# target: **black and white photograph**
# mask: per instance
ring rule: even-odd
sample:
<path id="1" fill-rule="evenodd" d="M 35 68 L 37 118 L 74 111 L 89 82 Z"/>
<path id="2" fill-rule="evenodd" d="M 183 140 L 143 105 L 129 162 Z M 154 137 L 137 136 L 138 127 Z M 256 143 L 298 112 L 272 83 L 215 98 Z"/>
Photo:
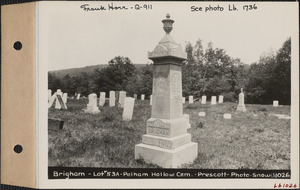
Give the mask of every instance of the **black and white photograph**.
<path id="1" fill-rule="evenodd" d="M 297 4 L 278 2 L 145 2 L 134 2 L 82 1 L 78 2 L 40 2 L 39 13 L 39 39 L 40 63 L 45 66 L 45 76 L 39 76 L 45 80 L 43 90 L 48 90 L 47 127 L 39 132 L 46 138 L 47 148 L 44 152 L 47 160 L 47 179 L 52 182 L 67 179 L 69 183 L 77 179 L 92 179 L 96 181 L 100 179 L 186 179 L 203 180 L 229 178 L 233 180 L 238 179 L 253 181 L 257 179 L 264 179 L 266 184 L 238 184 L 239 188 L 259 187 L 274 188 L 285 185 L 279 180 L 299 178 L 299 163 L 294 163 L 299 157 L 299 136 L 292 135 L 299 132 L 299 64 L 298 45 Z M 211 183 L 202 187 L 195 181 L 198 188 L 219 186 Z M 290 188 L 298 188 L 300 183 L 288 183 Z M 161 187 L 150 183 L 149 187 Z"/>

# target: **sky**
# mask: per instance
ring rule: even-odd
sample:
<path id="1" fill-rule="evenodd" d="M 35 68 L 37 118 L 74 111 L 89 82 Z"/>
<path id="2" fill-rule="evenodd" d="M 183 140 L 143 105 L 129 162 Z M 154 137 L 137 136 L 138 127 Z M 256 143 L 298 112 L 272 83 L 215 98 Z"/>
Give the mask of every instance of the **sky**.
<path id="1" fill-rule="evenodd" d="M 184 48 L 188 42 L 194 44 L 199 39 L 203 40 L 204 48 L 208 42 L 212 42 L 214 47 L 224 49 L 228 55 L 234 58 L 240 58 L 242 62 L 249 64 L 257 61 L 262 54 L 272 50 L 276 52 L 287 38 L 297 34 L 297 6 L 293 3 L 276 3 L 272 2 L 256 3 L 257 9 L 243 10 L 245 5 L 254 5 L 254 3 L 208 2 L 112 2 L 114 7 L 119 6 L 129 8 L 125 10 L 109 10 L 108 6 L 111 2 L 68 2 L 40 2 L 39 15 L 39 41 L 42 45 L 40 49 L 45 55 L 49 71 L 71 68 L 83 67 L 92 65 L 105 64 L 116 56 L 125 56 L 130 58 L 133 63 L 148 63 L 152 62 L 147 58 L 147 52 L 152 51 L 165 34 L 161 20 L 169 13 L 174 22 L 171 36 Z M 85 4 L 90 8 L 103 7 L 107 10 L 97 11 L 86 11 L 80 7 Z M 136 4 L 142 6 L 147 5 L 148 9 L 143 8 L 136 10 Z M 202 7 L 202 11 L 192 11 L 192 7 Z M 238 11 L 229 11 L 229 5 L 231 10 L 235 7 Z M 213 7 L 209 10 L 205 11 L 206 7 Z"/>

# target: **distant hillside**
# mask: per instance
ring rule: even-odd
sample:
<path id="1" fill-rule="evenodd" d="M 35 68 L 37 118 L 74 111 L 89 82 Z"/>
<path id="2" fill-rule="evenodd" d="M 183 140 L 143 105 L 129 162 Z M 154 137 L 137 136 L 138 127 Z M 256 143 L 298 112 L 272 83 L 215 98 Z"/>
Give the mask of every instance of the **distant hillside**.
<path id="1" fill-rule="evenodd" d="M 85 72 L 90 73 L 94 71 L 96 69 L 102 69 L 108 66 L 108 64 L 100 64 L 102 65 L 85 66 L 87 67 L 76 68 L 66 69 L 53 71 L 49 71 L 49 73 L 54 74 L 55 74 L 55 76 L 59 78 L 63 78 L 64 76 L 68 74 L 71 78 L 72 77 L 79 75 L 81 72 Z M 140 69 L 147 65 L 145 64 L 134 64 L 137 69 Z"/>

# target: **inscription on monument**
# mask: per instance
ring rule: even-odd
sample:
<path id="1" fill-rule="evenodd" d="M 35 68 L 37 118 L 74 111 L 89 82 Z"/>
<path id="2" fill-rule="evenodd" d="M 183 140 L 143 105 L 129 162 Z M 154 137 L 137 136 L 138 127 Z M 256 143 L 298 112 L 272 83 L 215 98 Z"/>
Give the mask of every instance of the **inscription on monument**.
<path id="1" fill-rule="evenodd" d="M 164 136 L 169 137 L 170 135 L 170 129 L 162 128 L 160 128 L 148 126 L 147 129 L 147 134 L 156 135 Z"/>
<path id="2" fill-rule="evenodd" d="M 172 151 L 173 143 L 171 141 L 163 140 L 159 140 L 159 146 L 160 148 L 171 149 Z"/>

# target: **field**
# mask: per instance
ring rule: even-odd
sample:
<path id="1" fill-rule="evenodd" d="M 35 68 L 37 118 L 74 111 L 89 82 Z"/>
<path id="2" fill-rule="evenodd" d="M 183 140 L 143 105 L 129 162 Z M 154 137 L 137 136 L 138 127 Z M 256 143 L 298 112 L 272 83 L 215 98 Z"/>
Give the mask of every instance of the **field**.
<path id="1" fill-rule="evenodd" d="M 290 119 L 280 119 L 276 116 L 272 116 L 273 113 L 290 115 L 290 106 L 274 107 L 271 105 L 250 105 L 246 104 L 247 112 L 242 113 L 235 111 L 236 103 L 226 103 L 211 106 L 209 101 L 206 105 L 201 105 L 199 101 L 192 104 L 184 103 L 184 113 L 189 114 L 191 127 L 188 132 L 192 134 L 192 141 L 198 143 L 198 158 L 192 163 L 182 166 L 185 168 L 220 169 L 290 169 Z M 49 130 L 49 148 L 48 152 L 49 160 L 49 166 L 80 167 L 109 167 L 132 168 L 151 168 L 159 166 L 144 163 L 143 160 L 134 160 L 134 146 L 142 142 L 142 135 L 146 134 L 146 121 L 150 118 L 151 112 L 151 107 L 148 100 L 142 101 L 136 99 L 132 121 L 122 121 L 122 109 L 117 107 L 108 107 L 107 102 L 105 106 L 100 108 L 101 113 L 95 114 L 87 114 L 81 109 L 85 109 L 88 102 L 87 99 L 74 100 L 69 99 L 67 105 L 69 110 L 55 110 L 53 106 L 49 111 L 49 118 L 58 118 L 64 120 L 64 126 L 62 130 Z M 223 119 L 223 113 L 232 113 L 232 120 Z M 206 117 L 199 117 L 198 113 L 202 111 L 206 112 Z"/>

